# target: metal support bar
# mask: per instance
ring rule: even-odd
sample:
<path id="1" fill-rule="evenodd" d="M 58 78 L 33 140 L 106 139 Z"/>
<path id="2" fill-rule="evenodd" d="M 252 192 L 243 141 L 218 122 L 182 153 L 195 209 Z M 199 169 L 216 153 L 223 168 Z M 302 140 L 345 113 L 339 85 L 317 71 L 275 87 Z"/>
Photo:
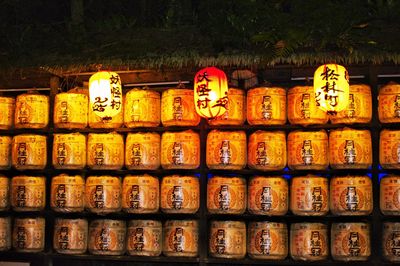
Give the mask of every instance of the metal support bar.
<path id="1" fill-rule="evenodd" d="M 294 81 L 309 80 L 313 80 L 313 77 L 292 77 L 291 80 Z M 361 79 L 365 78 L 365 75 L 353 75 L 355 76 L 350 76 L 350 79 Z"/>
<path id="2" fill-rule="evenodd" d="M 400 77 L 400 74 L 381 74 L 376 76 L 379 78 L 395 78 Z"/>
<path id="3" fill-rule="evenodd" d="M 139 83 L 133 83 L 123 84 L 124 87 L 135 87 L 152 86 L 164 86 L 169 85 L 186 84 L 190 84 L 190 81 L 170 81 L 168 82 L 157 82 Z"/>
<path id="4" fill-rule="evenodd" d="M 94 71 L 90 72 L 82 72 L 68 73 L 62 75 L 66 77 L 77 76 L 90 76 L 98 72 L 99 71 Z M 148 70 L 126 70 L 122 71 L 112 71 L 115 72 L 118 74 L 131 74 L 146 73 L 150 71 Z"/>
<path id="5" fill-rule="evenodd" d="M 52 89 L 50 88 L 20 88 L 16 89 L 0 89 L 0 92 L 18 92 L 35 91 L 49 91 Z"/>

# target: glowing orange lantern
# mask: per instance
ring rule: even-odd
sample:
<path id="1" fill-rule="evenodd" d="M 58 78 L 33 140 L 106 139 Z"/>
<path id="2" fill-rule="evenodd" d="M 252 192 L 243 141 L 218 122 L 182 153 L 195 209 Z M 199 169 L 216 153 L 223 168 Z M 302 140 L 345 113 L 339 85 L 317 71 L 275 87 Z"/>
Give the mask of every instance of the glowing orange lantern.
<path id="1" fill-rule="evenodd" d="M 196 111 L 201 117 L 208 118 L 212 118 L 223 115 L 226 111 L 228 102 L 228 84 L 226 75 L 223 71 L 215 67 L 207 67 L 197 72 L 194 79 L 194 100 Z"/>
<path id="2" fill-rule="evenodd" d="M 319 108 L 330 113 L 335 113 L 344 109 L 347 107 L 349 95 L 349 76 L 347 70 L 343 66 L 334 64 L 326 64 L 318 67 L 314 74 L 314 85 L 315 99 Z"/>
<path id="3" fill-rule="evenodd" d="M 120 113 L 122 109 L 122 89 L 120 77 L 117 73 L 113 72 L 104 71 L 100 71 L 91 76 L 89 80 L 89 95 L 90 99 L 89 110 L 93 112 L 98 116 L 104 119 L 110 119 Z"/>

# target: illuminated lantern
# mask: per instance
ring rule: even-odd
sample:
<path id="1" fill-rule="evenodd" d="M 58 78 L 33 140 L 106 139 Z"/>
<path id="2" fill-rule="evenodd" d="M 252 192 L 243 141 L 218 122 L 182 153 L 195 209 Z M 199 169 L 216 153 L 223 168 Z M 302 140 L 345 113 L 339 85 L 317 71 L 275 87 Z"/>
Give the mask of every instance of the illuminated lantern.
<path id="1" fill-rule="evenodd" d="M 227 111 L 228 97 L 228 84 L 226 75 L 223 71 L 215 67 L 208 67 L 201 70 L 195 75 L 194 82 L 194 100 L 196 111 L 201 117 L 208 118 L 212 118 L 223 115 Z"/>
<path id="2" fill-rule="evenodd" d="M 100 71 L 91 76 L 89 80 L 89 92 L 90 102 L 89 107 L 95 114 L 103 119 L 109 120 L 118 114 L 122 111 L 122 89 L 120 77 L 117 73 L 113 72 L 104 71 Z"/>
<path id="3" fill-rule="evenodd" d="M 342 66 L 334 64 L 326 64 L 318 67 L 314 74 L 314 85 L 315 99 L 319 108 L 329 113 L 333 113 L 333 114 L 346 108 L 348 104 L 349 92 L 349 76 L 347 70 Z"/>

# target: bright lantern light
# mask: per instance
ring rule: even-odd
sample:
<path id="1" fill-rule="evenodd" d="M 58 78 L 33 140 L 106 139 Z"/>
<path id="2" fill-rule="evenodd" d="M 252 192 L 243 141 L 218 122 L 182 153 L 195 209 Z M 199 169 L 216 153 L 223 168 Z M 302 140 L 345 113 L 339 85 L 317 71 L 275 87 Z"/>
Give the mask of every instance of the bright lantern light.
<path id="1" fill-rule="evenodd" d="M 194 102 L 196 111 L 200 116 L 208 119 L 217 117 L 222 115 L 226 112 L 227 108 L 228 100 L 228 82 L 225 73 L 221 70 L 215 67 L 207 67 L 197 72 L 194 79 Z"/>
<path id="2" fill-rule="evenodd" d="M 318 107 L 329 113 L 335 113 L 339 111 L 343 110 L 347 107 L 348 103 L 349 95 L 349 76 L 347 70 L 343 66 L 335 64 L 326 64 L 318 67 L 314 74 L 314 85 L 315 99 Z"/>
<path id="3" fill-rule="evenodd" d="M 98 116 L 104 118 L 110 118 L 120 113 L 122 109 L 122 90 L 121 81 L 119 75 L 114 72 L 102 71 L 96 73 L 90 77 L 89 81 L 89 85 L 90 111 L 92 111 Z"/>

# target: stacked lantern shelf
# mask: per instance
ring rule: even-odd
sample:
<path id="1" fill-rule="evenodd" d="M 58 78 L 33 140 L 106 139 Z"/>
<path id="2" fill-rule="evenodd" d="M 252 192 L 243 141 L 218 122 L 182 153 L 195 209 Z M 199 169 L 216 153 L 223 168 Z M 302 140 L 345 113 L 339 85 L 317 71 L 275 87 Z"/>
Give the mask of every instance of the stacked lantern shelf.
<path id="1" fill-rule="evenodd" d="M 116 118 L 116 126 L 104 126 L 101 121 L 87 117 L 90 127 L 84 126 L 78 121 L 84 117 L 85 100 L 80 91 L 74 95 L 61 93 L 56 96 L 67 100 L 49 99 L 49 110 L 56 109 L 49 125 L 35 121 L 33 128 L 4 127 L 1 145 L 11 145 L 10 162 L 0 162 L 1 169 L 8 169 L 12 163 L 12 170 L 3 170 L 2 184 L 10 183 L 11 190 L 6 191 L 2 185 L 0 195 L 13 194 L 10 212 L 5 205 L 1 217 L 0 223 L 4 232 L 14 231 L 14 247 L 9 251 L 0 252 L 2 260 L 38 260 L 44 263 L 61 263 L 71 261 L 134 261 L 146 263 L 177 262 L 192 264 L 219 264 L 223 263 L 301 265 L 315 260 L 332 265 L 339 265 L 341 260 L 364 258 L 370 263 L 379 263 L 389 258 L 397 259 L 396 233 L 400 226 L 395 223 L 398 210 L 395 199 L 399 178 L 394 176 L 383 177 L 380 195 L 378 178 L 387 173 L 397 174 L 397 161 L 393 161 L 398 154 L 388 147 L 397 144 L 396 124 L 378 124 L 377 88 L 372 87 L 372 96 L 365 96 L 368 86 L 353 86 L 352 103 L 360 109 L 359 121 L 352 125 L 354 115 L 340 113 L 332 118 L 313 106 L 312 94 L 307 87 L 295 87 L 288 90 L 277 87 L 267 89 L 260 87 L 247 91 L 231 88 L 228 113 L 221 118 L 211 121 L 200 120 L 192 109 L 189 122 L 185 121 L 182 111 L 193 106 L 191 89 L 162 90 L 162 97 L 156 90 L 133 90 L 126 93 L 125 107 L 134 113 L 124 112 Z M 28 227 L 41 228 L 35 235 L 45 237 L 39 246 L 28 250 L 24 243 Z M 16 107 L 17 121 L 23 121 L 29 107 L 7 100 L 10 108 Z M 36 195 L 42 196 L 30 206 L 22 188 L 35 188 Z M 73 109 L 65 103 L 77 103 L 79 112 L 76 123 L 67 124 L 68 116 Z M 32 147 L 41 142 L 33 159 L 23 155 L 34 135 Z M 145 232 L 152 234 L 153 250 L 144 250 L 143 236 Z M 384 154 L 392 154 L 381 159 L 380 164 L 389 170 L 383 170 L 378 167 L 379 134 Z M 66 206 L 67 191 L 73 191 L 75 199 L 74 204 Z M 70 234 L 71 230 L 80 232 L 73 249 Z M 107 197 L 120 199 L 113 205 L 106 205 Z M 140 112 L 150 117 L 146 122 L 139 119 Z M 113 156 L 107 158 L 104 153 L 111 148 Z M 192 199 L 183 206 L 182 196 Z M 115 239 L 105 239 L 110 232 L 115 234 Z M 190 240 L 191 245 L 185 247 L 182 239 Z M 18 249 L 37 253 L 17 253 Z M 393 116 L 387 122 L 398 123 Z M 147 205 L 137 200 L 147 198 Z M 67 156 L 73 149 L 74 159 Z M 109 248 L 112 244 L 116 245 L 115 251 Z M 385 102 L 396 102 L 389 97 Z M 83 241 L 90 247 L 87 252 Z M 312 121 L 303 122 L 307 116 Z M 342 149 L 344 154 L 334 153 Z M 155 110 L 145 109 L 142 104 Z M 379 202 L 384 215 L 380 214 Z M 151 117 L 155 112 L 160 117 Z M 359 161 L 360 154 L 366 155 Z M 397 109 L 386 111 L 396 113 Z M 29 159 L 37 160 L 30 164 Z M 47 117 L 42 113 L 38 117 Z"/>

